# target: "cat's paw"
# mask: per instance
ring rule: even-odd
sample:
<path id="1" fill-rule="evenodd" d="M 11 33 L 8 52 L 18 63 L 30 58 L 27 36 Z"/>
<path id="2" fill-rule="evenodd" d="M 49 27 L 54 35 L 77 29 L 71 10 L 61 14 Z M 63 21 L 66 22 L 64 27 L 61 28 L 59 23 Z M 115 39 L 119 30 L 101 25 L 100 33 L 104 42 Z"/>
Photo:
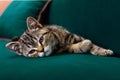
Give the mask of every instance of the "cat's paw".
<path id="1" fill-rule="evenodd" d="M 103 56 L 110 56 L 114 54 L 112 50 L 108 49 L 99 48 L 101 49 L 97 50 L 93 51 L 95 52 L 90 52 L 94 55 Z"/>
<path id="2" fill-rule="evenodd" d="M 80 48 L 80 50 L 83 52 L 87 52 L 89 49 L 90 51 L 90 49 L 92 46 L 92 42 L 89 40 L 85 40 L 81 43 Z"/>
<path id="3" fill-rule="evenodd" d="M 105 51 L 105 55 L 108 56 L 113 55 L 114 54 L 112 50 L 108 49 L 106 50 Z"/>

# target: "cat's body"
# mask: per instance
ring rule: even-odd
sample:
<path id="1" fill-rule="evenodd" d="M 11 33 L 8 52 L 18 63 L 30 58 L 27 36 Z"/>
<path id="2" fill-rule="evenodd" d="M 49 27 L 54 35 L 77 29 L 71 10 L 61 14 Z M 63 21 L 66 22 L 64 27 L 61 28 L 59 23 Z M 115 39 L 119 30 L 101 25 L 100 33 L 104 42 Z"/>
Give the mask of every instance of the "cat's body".
<path id="1" fill-rule="evenodd" d="M 60 26 L 55 25 L 51 25 L 43 26 L 33 18 L 32 17 L 28 17 L 27 20 L 27 24 L 28 28 L 18 40 L 16 41 L 11 42 L 6 45 L 7 48 L 19 54 L 19 55 L 23 55 L 27 57 L 41 57 L 48 56 L 54 53 L 60 53 L 65 52 L 78 53 L 82 53 L 89 52 L 94 55 L 100 55 L 105 56 L 114 54 L 113 53 L 113 51 L 108 49 L 105 49 L 94 44 L 89 40 L 75 34 L 73 34 L 68 31 Z"/>

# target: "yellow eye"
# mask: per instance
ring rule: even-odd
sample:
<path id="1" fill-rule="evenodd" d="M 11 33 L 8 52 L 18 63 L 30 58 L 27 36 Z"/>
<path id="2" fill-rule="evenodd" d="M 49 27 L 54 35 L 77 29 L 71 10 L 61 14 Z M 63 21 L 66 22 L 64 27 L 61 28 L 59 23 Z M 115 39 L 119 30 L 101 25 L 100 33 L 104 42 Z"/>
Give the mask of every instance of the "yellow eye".
<path id="1" fill-rule="evenodd" d="M 43 41 L 43 35 L 39 40 L 40 43 L 44 42 Z"/>

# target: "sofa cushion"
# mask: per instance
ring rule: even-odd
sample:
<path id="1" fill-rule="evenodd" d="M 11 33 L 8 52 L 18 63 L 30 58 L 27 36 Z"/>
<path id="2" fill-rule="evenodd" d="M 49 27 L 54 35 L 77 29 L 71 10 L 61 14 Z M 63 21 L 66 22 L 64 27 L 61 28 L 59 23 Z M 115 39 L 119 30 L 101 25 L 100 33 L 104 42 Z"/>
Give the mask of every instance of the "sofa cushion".
<path id="1" fill-rule="evenodd" d="M 27 28 L 26 25 L 26 18 L 29 16 L 33 16 L 31 17 L 37 18 L 37 17 L 39 13 L 39 12 L 42 8 L 46 2 L 45 0 L 38 0 L 34 1 L 13 1 L 4 12 L 1 16 L 0 19 L 0 37 L 9 38 L 16 36 L 18 36 L 22 34 L 25 30 Z"/>
<path id="2" fill-rule="evenodd" d="M 5 48 L 5 44 L 9 42 L 4 41 L 0 41 L 0 76 L 0 80 L 120 80 L 120 59 L 118 58 L 102 57 L 90 55 L 80 54 L 65 54 L 57 55 L 41 58 L 28 58 L 21 56 L 18 55 L 12 52 L 11 52 Z"/>
<path id="3" fill-rule="evenodd" d="M 76 1 L 70 0 L 53 0 L 51 4 L 50 11 L 49 23 L 52 24 L 56 24 L 64 26 L 66 28 L 72 32 L 85 37 L 86 38 L 93 40 L 91 41 L 103 47 L 112 49 L 114 52 L 119 54 L 120 52 L 119 45 L 120 47 L 120 36 L 119 38 L 120 32 L 120 4 L 119 6 L 120 1 L 118 0 L 109 0 L 105 1 L 101 0 L 74 0 Z"/>

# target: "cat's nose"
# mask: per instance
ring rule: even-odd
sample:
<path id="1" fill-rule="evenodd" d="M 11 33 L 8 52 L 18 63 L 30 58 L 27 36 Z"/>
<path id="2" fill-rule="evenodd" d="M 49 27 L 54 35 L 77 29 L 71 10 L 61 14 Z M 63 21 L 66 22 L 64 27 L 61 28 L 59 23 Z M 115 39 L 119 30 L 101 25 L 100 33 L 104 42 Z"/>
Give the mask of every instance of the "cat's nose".
<path id="1" fill-rule="evenodd" d="M 38 52 L 44 52 L 44 48 L 42 46 L 38 46 L 37 49 Z"/>

